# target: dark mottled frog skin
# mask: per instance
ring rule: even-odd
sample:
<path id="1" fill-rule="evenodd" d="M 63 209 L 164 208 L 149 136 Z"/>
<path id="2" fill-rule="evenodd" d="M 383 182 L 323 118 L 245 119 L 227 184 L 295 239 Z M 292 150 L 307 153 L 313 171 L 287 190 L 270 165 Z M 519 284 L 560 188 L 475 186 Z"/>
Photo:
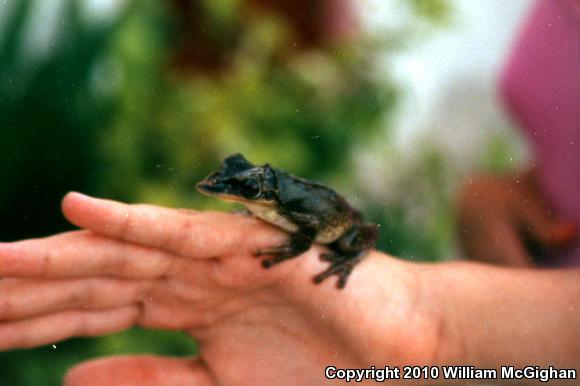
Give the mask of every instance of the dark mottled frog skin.
<path id="1" fill-rule="evenodd" d="M 291 233 L 289 244 L 255 252 L 256 256 L 270 256 L 261 262 L 265 268 L 297 256 L 308 250 L 314 242 L 326 245 L 332 251 L 321 255 L 322 260 L 330 263 L 330 267 L 314 277 L 314 282 L 319 283 L 333 275 L 338 276 L 337 287 L 343 289 L 354 266 L 360 262 L 367 250 L 374 246 L 377 236 L 377 225 L 364 223 L 361 214 L 347 203 L 345 199 L 333 190 L 323 185 L 293 176 L 281 170 L 273 168 L 269 165 L 256 166 L 247 161 L 241 154 L 234 154 L 223 160 L 221 170 L 213 173 L 195 186 L 200 192 L 223 200 L 239 202 L 245 205 L 252 214 Z"/>

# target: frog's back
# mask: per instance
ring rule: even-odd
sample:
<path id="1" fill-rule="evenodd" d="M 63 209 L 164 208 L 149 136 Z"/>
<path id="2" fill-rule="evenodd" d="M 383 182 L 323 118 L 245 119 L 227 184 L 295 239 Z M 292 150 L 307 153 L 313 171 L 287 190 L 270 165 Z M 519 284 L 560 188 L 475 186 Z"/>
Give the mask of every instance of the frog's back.
<path id="1" fill-rule="evenodd" d="M 298 178 L 286 173 L 277 170 L 280 207 L 285 209 L 283 215 L 291 221 L 300 225 L 314 228 L 317 232 L 316 242 L 327 244 L 333 242 L 348 230 L 353 224 L 361 222 L 361 214 L 350 206 L 344 198 L 333 190 L 321 184 Z"/>

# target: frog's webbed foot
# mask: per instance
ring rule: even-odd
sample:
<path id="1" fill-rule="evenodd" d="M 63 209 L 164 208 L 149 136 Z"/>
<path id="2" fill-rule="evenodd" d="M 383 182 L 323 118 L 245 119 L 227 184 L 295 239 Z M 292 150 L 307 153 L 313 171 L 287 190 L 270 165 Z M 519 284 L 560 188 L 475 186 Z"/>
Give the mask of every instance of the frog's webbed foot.
<path id="1" fill-rule="evenodd" d="M 313 279 L 314 283 L 318 284 L 333 275 L 337 275 L 338 279 L 336 286 L 341 289 L 345 287 L 347 281 L 353 269 L 362 259 L 366 251 L 362 251 L 351 255 L 341 255 L 334 253 L 321 254 L 320 258 L 324 261 L 331 262 L 331 265 L 324 271 L 317 275 Z"/>
<path id="2" fill-rule="evenodd" d="M 254 254 L 257 257 L 261 257 L 267 255 L 272 256 L 271 258 L 262 260 L 262 265 L 264 268 L 268 268 L 283 261 L 296 257 L 309 249 L 313 241 L 313 237 L 308 234 L 292 234 L 291 238 L 289 243 L 276 247 L 256 251 Z"/>
<path id="3" fill-rule="evenodd" d="M 338 275 L 337 287 L 341 289 L 345 287 L 347 280 L 353 269 L 362 259 L 365 255 L 368 249 L 374 245 L 377 237 L 377 230 L 375 224 L 355 224 L 337 240 L 329 246 L 333 252 L 321 254 L 319 259 L 332 264 L 326 270 L 314 277 L 314 282 L 318 284 L 333 275 Z"/>

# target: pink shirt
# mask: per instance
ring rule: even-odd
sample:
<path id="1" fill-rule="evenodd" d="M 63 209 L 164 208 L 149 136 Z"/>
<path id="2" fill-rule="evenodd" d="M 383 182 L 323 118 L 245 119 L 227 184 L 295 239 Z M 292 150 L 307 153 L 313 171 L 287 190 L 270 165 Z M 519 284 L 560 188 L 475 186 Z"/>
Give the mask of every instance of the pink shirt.
<path id="1" fill-rule="evenodd" d="M 580 226 L 580 0 L 538 0 L 522 30 L 505 68 L 501 81 L 502 91 L 507 107 L 516 121 L 527 133 L 531 139 L 544 192 L 560 215 L 574 219 Z M 553 265 L 580 266 L 580 244 L 575 249 L 561 256 L 556 256 L 552 259 Z"/>

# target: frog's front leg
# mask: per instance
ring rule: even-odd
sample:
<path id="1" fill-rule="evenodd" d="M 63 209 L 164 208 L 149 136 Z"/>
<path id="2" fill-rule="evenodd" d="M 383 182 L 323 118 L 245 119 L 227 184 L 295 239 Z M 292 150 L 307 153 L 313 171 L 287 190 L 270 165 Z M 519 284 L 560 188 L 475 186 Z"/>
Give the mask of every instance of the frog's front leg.
<path id="1" fill-rule="evenodd" d="M 315 232 L 308 230 L 301 230 L 297 233 L 291 234 L 290 240 L 287 244 L 280 246 L 257 251 L 253 254 L 256 256 L 262 256 L 269 255 L 274 257 L 262 260 L 262 265 L 264 268 L 268 268 L 285 260 L 298 256 L 309 249 L 315 238 Z"/>
<path id="2" fill-rule="evenodd" d="M 318 284 L 333 275 L 338 275 L 337 287 L 341 289 L 345 287 L 347 281 L 353 269 L 363 258 L 369 249 L 375 244 L 378 232 L 375 224 L 355 224 L 347 232 L 336 241 L 328 246 L 333 252 L 320 255 L 321 260 L 332 263 L 329 268 L 314 277 L 314 282 Z"/>

